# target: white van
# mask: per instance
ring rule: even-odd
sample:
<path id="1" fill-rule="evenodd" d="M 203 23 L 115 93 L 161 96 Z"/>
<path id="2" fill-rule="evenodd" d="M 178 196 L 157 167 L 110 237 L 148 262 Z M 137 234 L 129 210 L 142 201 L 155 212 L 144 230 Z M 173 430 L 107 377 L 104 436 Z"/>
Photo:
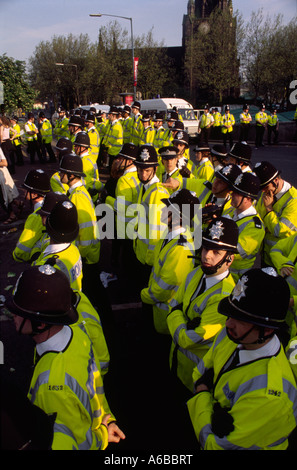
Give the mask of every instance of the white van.
<path id="1" fill-rule="evenodd" d="M 175 107 L 183 121 L 184 126 L 190 137 L 196 137 L 198 134 L 198 124 L 199 116 L 197 112 L 190 103 L 183 99 L 177 98 L 157 98 L 159 99 L 140 100 L 141 110 L 140 109 L 141 114 L 149 113 L 149 114 L 153 115 L 156 113 L 163 113 L 165 120 L 169 111 L 172 111 Z"/>

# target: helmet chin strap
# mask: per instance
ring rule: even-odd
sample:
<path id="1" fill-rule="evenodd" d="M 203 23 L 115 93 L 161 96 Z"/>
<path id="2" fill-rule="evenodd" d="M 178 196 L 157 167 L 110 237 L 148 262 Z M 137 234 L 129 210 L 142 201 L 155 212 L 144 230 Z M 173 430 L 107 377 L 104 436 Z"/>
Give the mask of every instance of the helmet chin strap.
<path id="1" fill-rule="evenodd" d="M 30 320 L 32 328 L 32 331 L 29 336 L 35 336 L 40 334 L 46 331 L 51 328 L 52 325 L 49 324 L 47 325 L 43 328 L 41 329 L 37 327 L 40 326 L 40 322 L 34 320 Z M 20 336 L 22 333 L 22 331 L 27 318 L 23 318 L 23 320 L 20 326 L 18 333 Z"/>
<path id="2" fill-rule="evenodd" d="M 264 333 L 265 328 L 260 326 L 259 331 L 258 339 L 252 342 L 248 343 L 242 343 L 242 342 L 256 326 L 257 325 L 252 324 L 251 328 L 244 334 L 241 337 L 235 338 L 229 333 L 229 330 L 226 326 L 226 331 L 228 336 L 230 340 L 237 344 L 263 344 L 266 340 L 270 338 L 274 335 L 274 331 L 266 336 Z"/>

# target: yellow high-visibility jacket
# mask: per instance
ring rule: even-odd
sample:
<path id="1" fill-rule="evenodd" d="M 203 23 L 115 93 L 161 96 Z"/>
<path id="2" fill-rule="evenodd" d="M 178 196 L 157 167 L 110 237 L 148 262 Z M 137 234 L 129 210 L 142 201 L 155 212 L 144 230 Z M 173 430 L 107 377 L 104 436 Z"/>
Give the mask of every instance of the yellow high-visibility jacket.
<path id="1" fill-rule="evenodd" d="M 138 178 L 136 167 L 134 166 L 130 169 L 126 170 L 122 176 L 118 179 L 115 192 L 115 199 L 111 196 L 107 196 L 106 200 L 106 204 L 110 204 L 113 208 L 116 216 L 117 234 L 118 238 L 125 239 L 129 239 L 127 232 L 127 225 L 135 219 L 135 214 L 129 215 L 127 212 L 129 207 L 133 204 L 137 204 L 137 202 L 140 190 L 140 182 Z"/>
<path id="2" fill-rule="evenodd" d="M 140 136 L 143 128 L 143 124 L 141 120 L 142 119 L 142 115 L 139 113 L 135 116 L 134 114 L 132 117 L 131 134 L 130 139 L 130 143 L 132 143 L 135 145 L 140 145 Z"/>
<path id="3" fill-rule="evenodd" d="M 61 192 L 62 194 L 66 194 L 69 188 L 70 187 L 66 184 L 61 182 L 59 171 L 57 171 L 51 176 L 50 180 L 50 184 L 52 191 L 57 192 Z"/>
<path id="4" fill-rule="evenodd" d="M 150 185 L 148 189 L 145 192 L 143 186 L 141 187 L 137 203 L 139 204 L 138 221 L 135 230 L 135 237 L 133 243 L 133 247 L 137 258 L 142 264 L 153 265 L 154 258 L 153 254 L 155 246 L 165 230 L 167 225 L 161 222 L 161 213 L 162 209 L 165 205 L 161 200 L 170 196 L 170 193 L 163 187 L 161 183 L 157 182 Z"/>
<path id="5" fill-rule="evenodd" d="M 121 120 L 121 124 L 123 128 L 123 143 L 130 143 L 131 141 L 131 133 L 133 122 L 132 117 L 128 116 L 127 118 Z"/>
<path id="6" fill-rule="evenodd" d="M 88 191 L 90 189 L 99 192 L 103 189 L 103 184 L 99 179 L 99 175 L 97 163 L 96 161 L 95 163 L 89 152 L 86 152 L 81 155 L 81 157 L 83 164 L 83 171 L 86 175 L 83 179 L 83 181 Z M 93 201 L 97 200 L 98 194 L 95 194 L 97 195 L 92 197 Z"/>
<path id="7" fill-rule="evenodd" d="M 267 213 L 263 201 L 263 195 L 262 193 L 256 204 L 256 209 L 264 224 L 266 231 L 264 242 L 264 262 L 269 265 L 271 264 L 270 255 L 270 251 L 277 242 L 280 239 L 288 237 L 294 234 L 297 230 L 297 189 L 289 185 L 289 189 L 282 194 L 273 205 L 273 210 Z"/>
<path id="8" fill-rule="evenodd" d="M 39 216 L 40 204 L 27 218 L 25 222 L 23 230 L 19 238 L 15 248 L 12 254 L 15 261 L 20 262 L 29 262 L 34 252 L 41 250 L 40 242 L 42 238 L 43 232 L 45 230 L 42 221 L 40 214 Z"/>
<path id="9" fill-rule="evenodd" d="M 139 145 L 154 145 L 155 135 L 156 132 L 154 128 L 150 126 L 146 128 L 143 127 L 142 131 L 139 138 Z"/>
<path id="10" fill-rule="evenodd" d="M 110 356 L 104 333 L 102 327 L 101 319 L 97 311 L 93 306 L 87 296 L 82 291 L 78 291 L 74 291 L 79 300 L 76 306 L 79 318 L 76 324 L 85 332 L 92 341 L 96 363 L 100 367 L 101 375 L 103 376 L 109 371 Z"/>
<path id="11" fill-rule="evenodd" d="M 214 168 L 210 160 L 207 158 L 208 159 L 204 159 L 199 163 L 201 164 L 195 165 L 193 172 L 193 174 L 195 178 L 200 179 L 211 181 L 212 181 L 215 171 L 214 173 Z"/>
<path id="12" fill-rule="evenodd" d="M 53 136 L 52 135 L 52 126 L 49 120 L 45 118 L 42 123 L 40 130 L 40 133 L 42 137 L 42 142 L 46 144 L 51 143 L 52 141 Z"/>
<path id="13" fill-rule="evenodd" d="M 165 130 L 163 126 L 162 126 L 156 130 L 155 128 L 155 133 L 154 138 L 153 145 L 156 149 L 157 150 L 162 147 L 164 142 L 162 141 L 164 140 L 163 137 Z"/>
<path id="14" fill-rule="evenodd" d="M 267 124 L 268 120 L 268 116 L 267 113 L 263 112 L 258 112 L 257 114 L 256 112 L 255 118 L 256 124 L 257 126 L 261 126 Z"/>
<path id="15" fill-rule="evenodd" d="M 71 288 L 77 290 L 82 290 L 82 279 L 83 275 L 82 268 L 82 262 L 80 254 L 78 248 L 72 243 L 68 243 L 66 244 L 54 244 L 48 245 L 33 264 L 34 265 L 39 265 L 50 264 L 64 273 L 68 279 L 70 283 Z"/>
<path id="16" fill-rule="evenodd" d="M 229 113 L 230 114 L 226 114 L 222 115 L 221 120 L 221 132 L 224 134 L 228 133 L 233 131 L 233 127 L 235 124 L 235 119 L 233 115 Z M 225 127 L 226 125 L 230 126 L 229 128 Z"/>
<path id="17" fill-rule="evenodd" d="M 216 337 L 210 350 L 204 357 L 193 373 L 193 380 L 194 384 L 207 370 L 213 369 L 214 375 L 213 381 L 214 387 L 212 394 L 206 391 L 198 393 L 188 401 L 187 405 L 196 436 L 204 450 L 285 450 L 288 445 L 288 437 L 295 427 L 297 417 L 296 408 L 297 396 L 296 383 L 281 344 L 278 352 L 275 356 L 259 358 L 230 368 L 224 371 L 224 367 L 235 350 L 237 345 L 229 339 L 224 328 Z M 213 406 L 215 402 L 228 409 L 233 419 L 234 430 L 227 435 L 221 438 L 214 434 L 211 425 Z"/>
<path id="18" fill-rule="evenodd" d="M 92 126 L 91 128 L 86 129 L 86 131 L 90 139 L 90 146 L 89 153 L 92 163 L 97 165 L 97 161 L 99 153 L 100 145 L 100 138 L 99 133 L 95 127 L 96 126 Z"/>
<path id="19" fill-rule="evenodd" d="M 153 305 L 153 315 L 155 328 L 158 333 L 169 334 L 166 318 L 169 311 L 169 303 L 189 272 L 194 269 L 194 259 L 189 257 L 195 255 L 195 249 L 193 240 L 190 231 L 177 234 L 173 239 L 162 238 L 158 242 L 154 251 L 154 263 L 147 288 L 142 289 L 141 294 L 141 298 L 144 303 Z"/>
<path id="20" fill-rule="evenodd" d="M 239 252 L 234 255 L 234 260 L 231 265 L 230 270 L 236 283 L 243 273 L 254 266 L 258 253 L 261 253 L 262 246 L 265 234 L 265 231 L 263 223 L 253 206 L 251 208 L 243 213 L 238 217 L 235 216 L 235 210 L 232 206 L 225 215 L 229 215 L 236 222 L 239 232 L 237 248 Z"/>
<path id="21" fill-rule="evenodd" d="M 69 190 L 69 198 L 74 205 L 76 206 L 78 215 L 79 233 L 75 243 L 79 250 L 82 258 L 88 264 L 98 263 L 100 255 L 100 247 L 101 245 L 94 205 L 88 192 L 84 185 L 80 182 L 73 186 Z"/>
<path id="22" fill-rule="evenodd" d="M 114 156 L 118 155 L 123 145 L 123 129 L 122 125 L 120 121 L 114 121 L 112 124 L 110 123 L 107 124 L 105 133 L 102 139 L 102 144 L 106 146 L 109 155 Z"/>
<path id="23" fill-rule="evenodd" d="M 79 450 L 104 450 L 108 444 L 108 435 L 107 428 L 101 423 L 105 414 L 111 413 L 104 393 L 102 376 L 95 360 L 92 342 L 76 323 L 75 325 L 63 328 L 70 328 L 71 336 L 67 346 L 63 351 L 55 350 L 48 351 L 41 356 L 36 364 L 30 386 L 28 397 L 33 404 L 41 408 L 48 414 L 57 413 L 54 425 L 54 436 L 52 450 L 72 450 L 72 439 Z"/>
<path id="24" fill-rule="evenodd" d="M 56 140 L 58 140 L 62 137 L 65 137 L 70 138 L 69 127 L 68 129 L 69 117 L 68 119 L 65 115 L 62 119 L 57 119 L 56 124 L 54 130 L 54 132 Z"/>
<path id="25" fill-rule="evenodd" d="M 200 266 L 189 273 L 187 277 L 178 290 L 170 304 L 171 308 L 168 315 L 167 320 L 168 327 L 173 340 L 170 355 L 170 365 L 171 369 L 189 390 L 193 391 L 192 373 L 194 368 L 204 356 L 211 346 L 215 336 L 225 325 L 226 317 L 218 313 L 218 305 L 221 299 L 231 294 L 235 284 L 231 273 L 227 272 L 227 276 L 221 280 L 218 280 L 214 285 L 198 295 L 200 281 L 201 281 L 204 274 Z"/>

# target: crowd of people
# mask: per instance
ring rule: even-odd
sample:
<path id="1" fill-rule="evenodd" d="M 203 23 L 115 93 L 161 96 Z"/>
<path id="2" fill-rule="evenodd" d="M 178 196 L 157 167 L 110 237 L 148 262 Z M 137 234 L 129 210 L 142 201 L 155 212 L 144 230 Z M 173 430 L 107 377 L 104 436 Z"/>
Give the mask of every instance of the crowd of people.
<path id="1" fill-rule="evenodd" d="M 32 208 L 12 254 L 15 263 L 24 263 L 24 269 L 5 305 L 13 315 L 17 333 L 31 336 L 36 344 L 35 365 L 26 403 L 20 402 L 28 413 L 41 413 L 40 419 L 48 423 L 46 435 L 19 428 L 16 410 L 6 410 L 7 427 L 19 437 L 13 441 L 7 432 L 5 445 L 28 449 L 99 450 L 125 439 L 125 424 L 116 422 L 117 410 L 111 410 L 104 390 L 113 350 L 109 350 L 111 308 L 100 278 L 100 263 L 103 229 L 108 234 L 110 219 L 114 224 L 111 259 L 114 267 L 120 266 L 132 289 L 138 292 L 142 303 L 140 339 L 143 350 L 164 382 L 169 399 L 176 407 L 172 417 L 188 412 L 197 448 L 209 450 L 286 450 L 296 426 L 297 416 L 297 327 L 297 262 L 295 241 L 297 236 L 297 189 L 282 178 L 280 170 L 266 160 L 252 166 L 252 149 L 244 134 L 237 143 L 208 145 L 207 118 L 200 122 L 201 138 L 190 156 L 189 137 L 176 110 L 166 117 L 142 115 L 140 103 L 136 101 L 132 105 L 119 108 L 111 106 L 107 118 L 102 112 L 77 110 L 69 114 L 61 107 L 54 128 L 43 112 L 39 114 L 39 130 L 34 122 L 34 115 L 29 112 L 25 132 L 30 163 L 34 164 L 37 153 L 40 168 L 31 167 L 23 182 L 26 197 Z M 165 397 L 152 395 L 161 415 L 153 418 L 162 421 L 162 408 Z M 49 174 L 43 164 L 47 161 L 56 162 L 56 171 Z M 109 170 L 108 182 L 102 183 L 99 172 L 101 167 Z M 154 387 L 154 377 L 147 377 L 146 387 Z M 171 429 L 176 435 L 186 433 L 186 429 Z M 104 211 L 112 214 L 111 219 L 101 215 Z M 182 404 L 187 404 L 187 409 L 178 410 Z M 24 163 L 20 155 L 16 165 Z"/>

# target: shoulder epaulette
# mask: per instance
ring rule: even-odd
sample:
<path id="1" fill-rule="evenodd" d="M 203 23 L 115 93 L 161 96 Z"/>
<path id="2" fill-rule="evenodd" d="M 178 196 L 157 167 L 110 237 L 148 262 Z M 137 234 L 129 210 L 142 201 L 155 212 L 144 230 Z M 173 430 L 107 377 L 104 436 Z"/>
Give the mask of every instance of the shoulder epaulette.
<path id="1" fill-rule="evenodd" d="M 256 228 L 261 229 L 262 227 L 262 223 L 258 216 L 254 216 L 253 218 L 255 225 Z"/>

